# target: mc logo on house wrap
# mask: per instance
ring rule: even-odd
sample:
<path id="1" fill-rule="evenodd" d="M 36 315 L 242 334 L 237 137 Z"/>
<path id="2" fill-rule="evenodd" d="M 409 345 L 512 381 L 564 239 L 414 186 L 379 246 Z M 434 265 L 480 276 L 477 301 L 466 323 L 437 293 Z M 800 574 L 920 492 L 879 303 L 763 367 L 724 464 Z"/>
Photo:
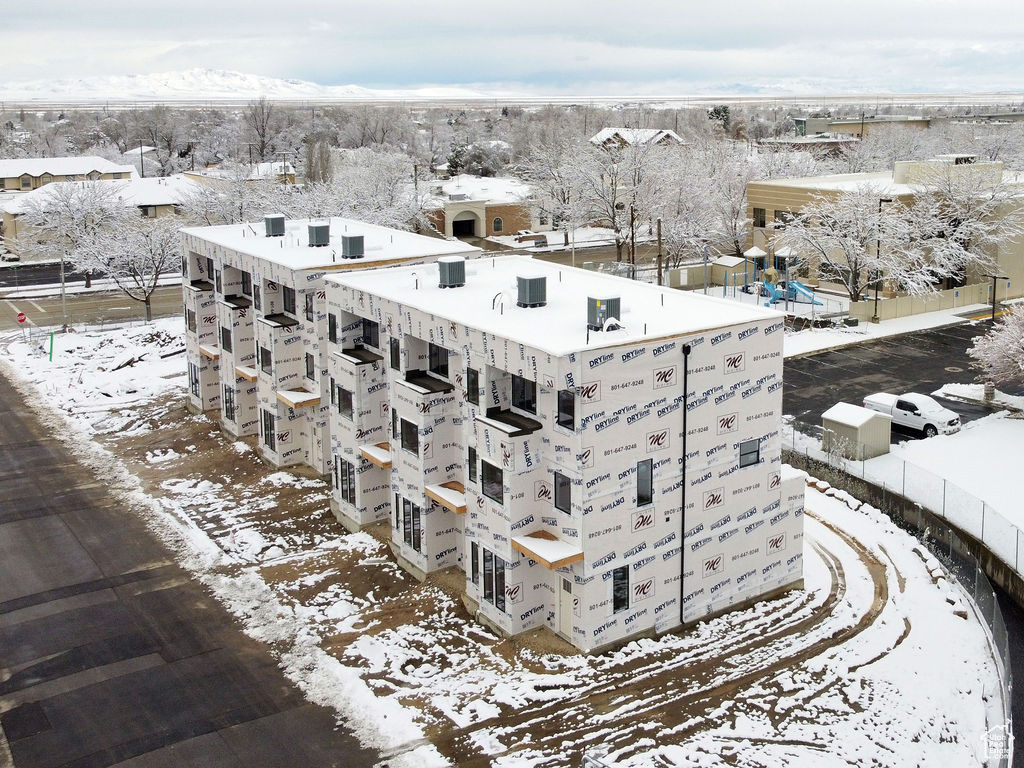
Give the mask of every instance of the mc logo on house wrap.
<path id="1" fill-rule="evenodd" d="M 655 594 L 654 578 L 652 577 L 636 584 L 633 587 L 633 602 L 643 600 L 651 597 Z"/>
<path id="2" fill-rule="evenodd" d="M 506 598 L 507 602 L 515 604 L 522 602 L 523 598 L 523 593 L 522 582 L 510 585 L 507 585 L 505 589 Z"/>
<path id="3" fill-rule="evenodd" d="M 592 447 L 587 447 L 576 457 L 582 468 L 592 468 L 594 464 L 594 452 Z"/>
<path id="4" fill-rule="evenodd" d="M 716 576 L 724 572 L 725 566 L 725 559 L 723 555 L 719 554 L 703 561 L 702 568 L 703 577 L 707 578 L 711 576 Z"/>
<path id="5" fill-rule="evenodd" d="M 703 509 L 707 510 L 721 506 L 724 502 L 724 488 L 717 488 L 704 493 L 703 498 Z"/>
<path id="6" fill-rule="evenodd" d="M 600 382 L 592 382 L 590 383 L 584 383 L 580 388 L 580 397 L 582 403 L 587 404 L 601 401 L 601 386 Z"/>
<path id="7" fill-rule="evenodd" d="M 502 441 L 500 444 L 502 467 L 511 471 L 515 471 L 513 451 L 512 446 Z"/>
<path id="8" fill-rule="evenodd" d="M 546 481 L 537 481 L 535 484 L 535 501 L 545 501 L 550 502 L 552 498 L 552 492 L 551 485 Z"/>
<path id="9" fill-rule="evenodd" d="M 669 431 L 668 427 L 654 432 L 647 433 L 646 437 L 647 453 L 648 453 L 668 448 L 670 444 Z"/>
<path id="10" fill-rule="evenodd" d="M 729 374 L 742 372 L 745 368 L 745 352 L 739 352 L 724 356 L 723 361 L 723 369 L 725 374 Z"/>
<path id="11" fill-rule="evenodd" d="M 653 375 L 653 388 L 656 389 L 670 387 L 676 383 L 676 365 L 666 367 L 654 370 Z"/>
<path id="12" fill-rule="evenodd" d="M 717 432 L 719 435 L 723 434 L 736 432 L 738 428 L 738 413 L 736 412 L 718 416 L 718 421 Z"/>
<path id="13" fill-rule="evenodd" d="M 768 538 L 766 544 L 766 551 L 769 553 L 783 552 L 786 547 L 786 539 L 785 534 L 777 534 Z"/>
<path id="14" fill-rule="evenodd" d="M 291 438 L 291 431 L 284 431 L 282 432 L 278 432 L 276 436 L 278 442 L 282 443 L 289 442 Z"/>
<path id="15" fill-rule="evenodd" d="M 632 514 L 633 520 L 632 530 L 635 532 L 654 526 L 654 518 L 653 513 L 647 512 L 636 512 Z"/>
<path id="16" fill-rule="evenodd" d="M 778 472 L 773 472 L 768 474 L 768 490 L 773 490 L 779 488 L 781 484 L 780 473 Z"/>

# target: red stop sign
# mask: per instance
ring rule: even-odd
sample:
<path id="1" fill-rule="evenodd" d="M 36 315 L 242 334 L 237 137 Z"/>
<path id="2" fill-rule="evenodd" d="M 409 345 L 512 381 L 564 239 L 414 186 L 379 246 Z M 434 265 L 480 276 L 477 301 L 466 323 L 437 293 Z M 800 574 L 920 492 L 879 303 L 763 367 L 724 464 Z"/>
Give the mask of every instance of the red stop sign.
<path id="1" fill-rule="evenodd" d="M 27 317 L 24 312 L 19 312 L 17 315 L 17 319 L 19 323 L 25 323 L 27 319 Z"/>

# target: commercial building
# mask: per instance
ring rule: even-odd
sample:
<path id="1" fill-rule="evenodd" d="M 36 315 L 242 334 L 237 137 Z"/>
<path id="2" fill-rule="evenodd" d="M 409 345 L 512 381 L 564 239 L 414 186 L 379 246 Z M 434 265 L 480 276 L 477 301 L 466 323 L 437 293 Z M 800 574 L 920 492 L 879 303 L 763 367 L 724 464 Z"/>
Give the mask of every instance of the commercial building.
<path id="1" fill-rule="evenodd" d="M 350 530 L 387 519 L 398 561 L 416 576 L 455 566 L 466 573 L 465 603 L 480 620 L 509 635 L 545 626 L 584 651 L 605 647 L 636 635 L 660 632 L 798 585 L 802 578 L 803 478 L 780 464 L 783 322 L 777 312 L 514 256 L 483 259 L 441 258 L 437 265 L 327 274 L 324 282 L 330 326 L 337 329 L 327 342 L 334 513 Z"/>
<path id="2" fill-rule="evenodd" d="M 513 234 L 522 230 L 540 231 L 551 229 L 550 220 L 540 209 L 528 184 L 517 179 L 496 177 L 480 177 L 462 173 L 445 181 L 438 181 L 430 184 L 430 194 L 424 205 L 431 224 L 441 233 L 448 237 L 488 237 Z"/>
<path id="3" fill-rule="evenodd" d="M 419 264 L 445 255 L 476 256 L 480 251 L 468 245 L 343 219 L 286 221 L 283 216 L 270 216 L 262 223 L 189 228 L 182 229 L 183 289 L 189 383 L 188 404 L 192 410 L 210 413 L 228 435 L 258 435 L 259 455 L 275 466 L 307 465 L 322 474 L 330 468 L 326 343 L 337 334 L 349 332 L 328 323 L 324 287 L 325 275 L 395 264 Z"/>

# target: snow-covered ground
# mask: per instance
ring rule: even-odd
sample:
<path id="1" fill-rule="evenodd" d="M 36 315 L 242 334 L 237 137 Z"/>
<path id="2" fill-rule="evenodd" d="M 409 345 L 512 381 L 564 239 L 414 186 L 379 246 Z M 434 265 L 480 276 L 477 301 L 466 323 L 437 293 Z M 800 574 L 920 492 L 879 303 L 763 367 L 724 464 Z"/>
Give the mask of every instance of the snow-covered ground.
<path id="1" fill-rule="evenodd" d="M 846 766 L 900 765 L 963 766 L 983 764 L 985 729 L 1004 722 L 989 636 L 961 591 L 922 547 L 876 511 L 824 485 L 808 490 L 804 588 L 659 638 L 640 639 L 599 657 L 582 655 L 542 632 L 510 640 L 499 639 L 467 616 L 457 598 L 458 576 L 416 582 L 398 569 L 385 546 L 371 533 L 346 534 L 327 513 L 327 489 L 321 480 L 273 470 L 256 459 L 250 441 L 227 441 L 210 420 L 185 414 L 181 318 L 169 318 L 145 328 L 58 336 L 53 362 L 11 335 L 4 370 L 73 448 L 180 553 L 181 561 L 239 617 L 251 635 L 268 643 L 288 675 L 315 701 L 331 706 L 365 743 L 381 749 L 389 765 L 555 766 L 577 764 L 584 750 L 604 751 L 607 763 L 635 767 L 655 765 Z"/>

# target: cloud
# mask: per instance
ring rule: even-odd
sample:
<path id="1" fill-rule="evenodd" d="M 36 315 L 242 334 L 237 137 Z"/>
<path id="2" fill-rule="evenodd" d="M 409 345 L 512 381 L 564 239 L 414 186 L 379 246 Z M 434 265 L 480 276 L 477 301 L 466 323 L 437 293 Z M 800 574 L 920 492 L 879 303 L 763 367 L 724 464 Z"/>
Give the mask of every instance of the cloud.
<path id="1" fill-rule="evenodd" d="M 595 2 L 522 0 L 499 17 L 447 0 L 427 4 L 393 0 L 362 4 L 296 0 L 286 6 L 261 0 L 244 3 L 183 0 L 157 8 L 123 0 L 107 0 L 99 7 L 72 0 L 17 4 L 7 9 L 0 45 L 5 54 L 5 80 L 142 73 L 202 67 L 232 70 L 275 77 L 313 79 L 324 84 L 355 84 L 373 87 L 411 87 L 423 84 L 501 84 L 538 91 L 602 93 L 613 87 L 636 93 L 688 93 L 723 87 L 759 90 L 813 88 L 835 91 L 1019 90 L 1024 57 L 1024 13 L 1005 0 L 977 0 L 967 13 L 956 0 L 866 0 L 856 5 L 820 4 L 800 7 L 774 0 L 698 3 L 652 0 L 635 7 L 599 0 Z"/>

